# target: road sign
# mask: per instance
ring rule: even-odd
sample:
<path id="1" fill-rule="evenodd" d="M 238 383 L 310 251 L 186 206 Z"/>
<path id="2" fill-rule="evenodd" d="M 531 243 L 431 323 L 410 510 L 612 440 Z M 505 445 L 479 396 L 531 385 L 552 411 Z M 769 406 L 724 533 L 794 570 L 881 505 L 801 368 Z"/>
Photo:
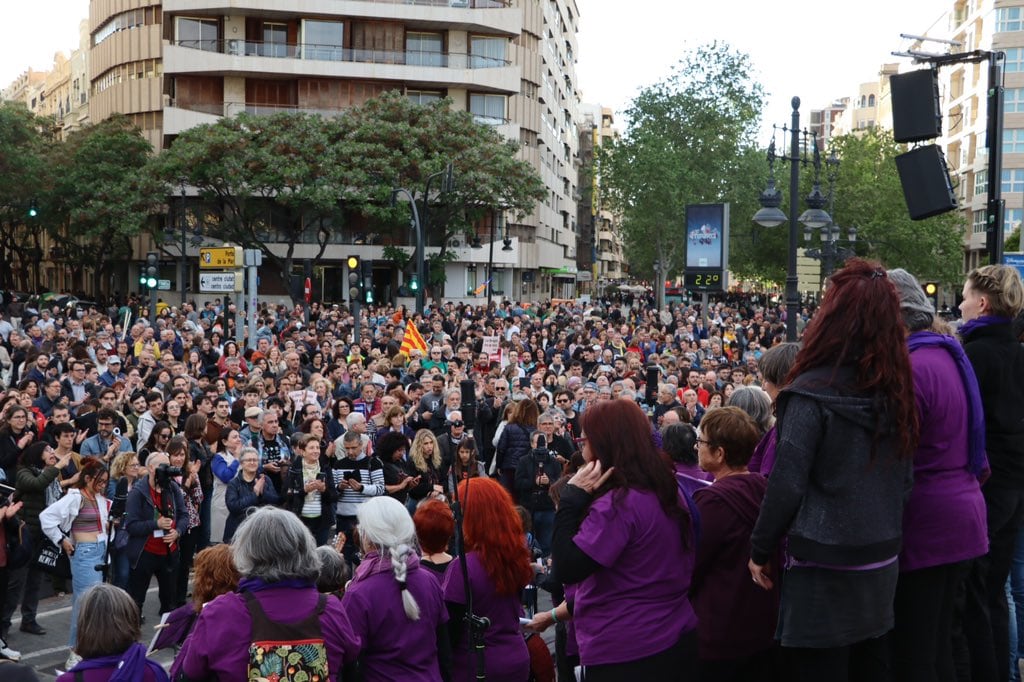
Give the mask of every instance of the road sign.
<path id="1" fill-rule="evenodd" d="M 199 279 L 200 292 L 205 293 L 233 293 L 242 291 L 242 273 L 239 271 L 235 272 L 200 272 Z"/>
<path id="2" fill-rule="evenodd" d="M 199 263 L 200 269 L 220 269 L 239 268 L 243 267 L 243 250 L 239 247 L 225 246 L 227 247 L 204 247 L 200 249 Z"/>
<path id="3" fill-rule="evenodd" d="M 157 289 L 167 291 L 171 290 L 172 286 L 171 280 L 167 279 L 158 279 Z"/>
<path id="4" fill-rule="evenodd" d="M 1004 260 L 1004 264 L 1012 266 L 1018 269 L 1022 277 L 1024 277 L 1024 253 L 1004 253 L 1003 260 Z"/>

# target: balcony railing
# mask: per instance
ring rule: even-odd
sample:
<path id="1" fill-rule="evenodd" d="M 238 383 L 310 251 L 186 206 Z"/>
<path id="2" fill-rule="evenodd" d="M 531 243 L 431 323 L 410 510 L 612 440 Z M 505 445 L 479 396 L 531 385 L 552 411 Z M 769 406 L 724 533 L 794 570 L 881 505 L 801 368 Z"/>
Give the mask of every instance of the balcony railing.
<path id="1" fill-rule="evenodd" d="M 479 9 L 496 8 L 504 8 L 510 6 L 510 0 L 360 0 L 363 1 L 386 4 L 400 4 L 424 6 Z"/>
<path id="2" fill-rule="evenodd" d="M 473 54 L 346 48 L 334 45 L 312 44 L 292 44 L 231 39 L 227 40 L 180 40 L 173 43 L 184 48 L 227 54 L 234 56 L 253 56 L 288 59 L 299 59 L 325 61 L 390 64 L 461 69 L 501 68 L 512 64 L 509 60 Z"/>
<path id="3" fill-rule="evenodd" d="M 297 105 L 270 103 L 243 103 L 239 102 L 193 103 L 176 99 L 171 101 L 173 107 L 196 112 L 231 117 L 243 111 L 251 115 L 260 116 L 268 116 L 282 112 L 300 112 L 312 114 L 318 114 L 326 118 L 337 117 L 347 110 L 341 107 L 333 108 L 316 108 Z M 479 114 L 474 114 L 474 121 L 479 124 L 494 126 L 504 125 L 510 123 L 510 119 Z"/>

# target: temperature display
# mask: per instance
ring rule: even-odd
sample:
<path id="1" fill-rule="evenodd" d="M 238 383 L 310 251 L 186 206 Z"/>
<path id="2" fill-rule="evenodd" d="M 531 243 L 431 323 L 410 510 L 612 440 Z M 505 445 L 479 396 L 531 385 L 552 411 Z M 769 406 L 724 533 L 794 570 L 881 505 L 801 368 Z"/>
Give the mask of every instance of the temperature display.
<path id="1" fill-rule="evenodd" d="M 716 271 L 690 272 L 684 274 L 684 288 L 689 290 L 704 291 L 720 291 L 724 289 L 724 278 L 722 270 Z"/>

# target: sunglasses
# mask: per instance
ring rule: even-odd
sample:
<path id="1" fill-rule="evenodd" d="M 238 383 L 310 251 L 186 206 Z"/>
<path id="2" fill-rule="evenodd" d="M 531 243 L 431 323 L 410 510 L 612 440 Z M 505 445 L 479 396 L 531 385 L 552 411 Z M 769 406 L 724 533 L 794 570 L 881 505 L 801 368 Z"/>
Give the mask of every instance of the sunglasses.
<path id="1" fill-rule="evenodd" d="M 456 427 L 462 427 L 465 425 L 464 421 L 460 420 L 458 421 L 454 421 L 450 422 L 451 426 Z"/>

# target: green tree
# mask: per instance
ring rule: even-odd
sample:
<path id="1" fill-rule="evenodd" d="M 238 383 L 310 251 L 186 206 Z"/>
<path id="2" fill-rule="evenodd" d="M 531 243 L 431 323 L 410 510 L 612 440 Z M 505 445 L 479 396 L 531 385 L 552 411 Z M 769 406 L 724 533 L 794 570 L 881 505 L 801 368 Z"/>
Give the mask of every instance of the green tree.
<path id="1" fill-rule="evenodd" d="M 667 277 L 679 273 L 685 261 L 685 209 L 687 204 L 725 202 L 732 203 L 733 223 L 748 223 L 758 196 L 750 173 L 751 155 L 746 151 L 752 148 L 765 95 L 760 84 L 754 80 L 749 56 L 717 41 L 688 52 L 668 78 L 642 89 L 625 113 L 630 125 L 620 139 L 601 149 L 598 163 L 602 198 L 623 216 L 623 232 L 626 254 L 633 272 L 653 275 L 653 261 L 660 261 Z M 750 229 L 741 230 L 735 239 L 750 238 Z"/>
<path id="2" fill-rule="evenodd" d="M 835 223 L 844 228 L 853 226 L 857 228 L 856 250 L 859 255 L 879 260 L 888 267 L 903 267 L 920 279 L 937 280 L 947 284 L 956 283 L 962 279 L 963 246 L 962 239 L 966 224 L 962 212 L 951 212 L 920 221 L 910 220 L 895 163 L 895 157 L 906 150 L 905 146 L 895 143 L 889 131 L 875 128 L 856 134 L 845 135 L 834 140 L 832 149 L 841 161 L 835 185 L 835 201 L 832 216 Z"/>
<path id="3" fill-rule="evenodd" d="M 152 149 L 149 143 L 127 117 L 117 115 L 73 133 L 58 147 L 57 160 L 60 170 L 54 182 L 55 209 L 64 222 L 59 227 L 51 226 L 51 234 L 67 241 L 66 258 L 77 269 L 93 267 L 94 291 L 99 291 L 103 273 L 114 263 L 130 259 L 132 252 L 132 239 L 145 229 L 159 205 L 157 187 L 142 170 L 148 163 Z"/>
<path id="4" fill-rule="evenodd" d="M 15 283 L 13 263 L 16 259 L 23 264 L 39 258 L 39 229 L 52 219 L 51 192 L 54 166 L 50 157 L 54 136 L 52 124 L 28 111 L 21 103 L 8 102 L 0 104 L 0 217 L 0 260 L 5 266 L 0 269 L 0 285 L 6 288 L 29 287 L 28 278 Z M 38 212 L 37 217 L 31 217 L 28 210 L 34 205 Z"/>
<path id="5" fill-rule="evenodd" d="M 1004 239 L 1004 252 L 1015 253 L 1020 252 L 1021 242 L 1021 229 L 1019 225 Z"/>

